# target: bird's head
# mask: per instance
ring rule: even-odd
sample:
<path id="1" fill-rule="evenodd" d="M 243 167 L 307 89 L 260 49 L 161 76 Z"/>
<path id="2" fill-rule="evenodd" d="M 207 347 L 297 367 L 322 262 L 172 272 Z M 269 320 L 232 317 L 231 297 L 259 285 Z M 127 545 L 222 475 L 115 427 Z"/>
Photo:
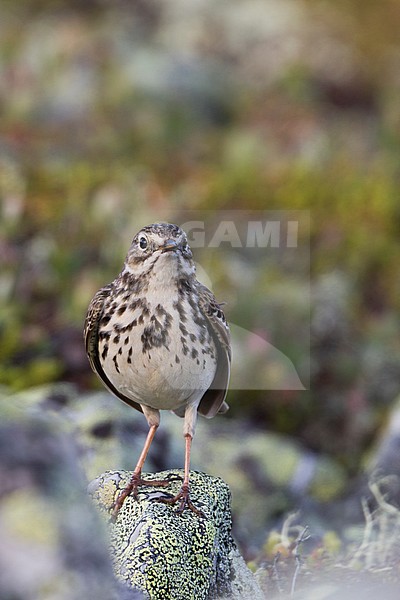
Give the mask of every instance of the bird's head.
<path id="1" fill-rule="evenodd" d="M 165 266 L 174 262 L 184 271 L 190 272 L 194 272 L 194 265 L 192 252 L 188 244 L 187 237 L 184 231 L 178 225 L 167 223 L 156 223 L 144 227 L 137 233 L 133 239 L 125 261 L 125 267 L 136 275 L 146 271 L 157 263 Z"/>

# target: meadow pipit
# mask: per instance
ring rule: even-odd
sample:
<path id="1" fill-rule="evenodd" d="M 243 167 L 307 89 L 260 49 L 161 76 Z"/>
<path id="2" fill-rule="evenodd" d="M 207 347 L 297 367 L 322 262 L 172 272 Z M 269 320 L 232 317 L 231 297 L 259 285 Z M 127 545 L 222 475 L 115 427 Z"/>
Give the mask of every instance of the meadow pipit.
<path id="1" fill-rule="evenodd" d="M 189 490 L 190 451 L 198 413 L 209 418 L 228 409 L 225 399 L 229 380 L 231 356 L 229 329 L 223 311 L 211 291 L 196 279 L 194 263 L 186 235 L 176 224 L 156 223 L 143 228 L 134 237 L 121 272 L 115 280 L 98 291 L 90 303 L 86 318 L 84 332 L 87 353 L 92 368 L 111 392 L 125 402 L 143 413 L 149 425 L 148 435 L 129 484 L 120 494 L 113 507 L 114 520 L 127 495 L 137 496 L 137 486 L 156 483 L 141 479 L 141 471 L 160 420 L 159 410 L 171 410 L 184 419 L 183 431 L 186 443 L 184 479 L 180 492 L 173 498 L 160 500 L 169 503 L 179 502 L 180 513 L 186 507 L 201 515 L 190 499 Z M 161 481 L 158 485 L 168 485 L 168 481 Z"/>

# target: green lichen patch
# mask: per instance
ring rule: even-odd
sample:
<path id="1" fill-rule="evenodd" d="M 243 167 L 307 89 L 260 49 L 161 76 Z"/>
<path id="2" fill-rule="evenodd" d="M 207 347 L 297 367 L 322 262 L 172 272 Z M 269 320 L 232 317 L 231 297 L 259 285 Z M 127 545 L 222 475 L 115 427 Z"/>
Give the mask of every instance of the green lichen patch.
<path id="1" fill-rule="evenodd" d="M 170 484 L 167 489 L 148 486 L 140 488 L 137 500 L 132 497 L 127 498 L 114 525 L 110 525 L 112 550 L 115 572 L 120 579 L 147 592 L 152 600 L 197 600 L 215 598 L 221 594 L 230 594 L 231 581 L 234 576 L 229 555 L 235 547 L 231 534 L 230 492 L 228 487 L 221 479 L 197 472 L 191 472 L 191 500 L 204 514 L 204 519 L 187 509 L 180 515 L 175 507 L 157 502 L 157 498 L 177 494 L 182 483 L 183 471 L 172 470 L 160 473 L 143 475 L 147 479 L 170 479 Z M 126 484 L 130 476 L 128 472 L 108 472 L 91 484 L 90 492 L 103 513 L 107 516 L 110 503 L 110 490 L 114 489 L 114 498 Z"/>

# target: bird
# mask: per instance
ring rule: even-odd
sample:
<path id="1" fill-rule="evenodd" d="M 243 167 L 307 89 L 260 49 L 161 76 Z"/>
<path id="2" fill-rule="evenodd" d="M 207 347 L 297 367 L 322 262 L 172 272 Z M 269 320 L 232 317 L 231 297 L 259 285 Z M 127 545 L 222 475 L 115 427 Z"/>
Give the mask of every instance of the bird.
<path id="1" fill-rule="evenodd" d="M 208 418 L 227 411 L 229 407 L 226 401 L 230 375 L 231 357 L 230 330 L 222 308 L 211 291 L 197 280 L 193 255 L 185 232 L 176 224 L 160 222 L 145 226 L 134 236 L 121 271 L 114 281 L 98 290 L 89 304 L 84 326 L 84 337 L 87 356 L 91 367 L 109 391 L 125 403 L 143 413 L 149 428 L 144 445 L 129 482 L 119 495 L 111 508 L 114 522 L 127 496 L 138 497 L 138 487 L 144 485 L 168 486 L 168 480 L 154 481 L 142 479 L 142 469 L 160 421 L 160 410 L 169 410 L 183 419 L 183 434 L 185 441 L 184 477 L 180 491 L 173 497 L 160 498 L 156 500 L 169 504 L 179 504 L 177 512 L 182 513 L 186 508 L 200 516 L 205 516 L 191 501 L 189 484 L 191 447 L 198 414 Z"/>

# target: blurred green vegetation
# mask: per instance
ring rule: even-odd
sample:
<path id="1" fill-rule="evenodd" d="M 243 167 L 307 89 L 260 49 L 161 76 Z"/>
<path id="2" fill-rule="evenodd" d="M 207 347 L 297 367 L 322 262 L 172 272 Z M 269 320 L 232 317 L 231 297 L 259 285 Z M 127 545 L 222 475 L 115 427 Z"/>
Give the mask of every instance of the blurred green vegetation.
<path id="1" fill-rule="evenodd" d="M 311 219 L 311 391 L 299 392 L 231 392 L 232 415 L 241 415 L 267 427 L 299 437 L 312 449 L 332 453 L 352 471 L 358 468 L 362 454 L 385 418 L 387 408 L 400 390 L 400 321 L 400 209 L 399 194 L 400 155 L 399 4 L 393 0 L 377 3 L 353 0 L 332 3 L 320 0 L 218 3 L 209 0 L 192 7 L 180 1 L 83 2 L 21 0 L 17 3 L 3 0 L 0 28 L 1 109 L 0 144 L 0 382 L 16 390 L 57 379 L 74 381 L 83 389 L 95 384 L 84 354 L 81 329 L 87 306 L 94 292 L 117 274 L 131 238 L 142 223 L 168 218 L 173 221 L 183 210 L 309 210 Z M 305 352 L 296 336 L 290 337 L 277 308 L 284 298 L 291 332 L 304 328 L 305 314 L 301 304 L 303 280 L 285 297 L 277 274 L 274 282 L 267 277 L 246 294 L 233 293 L 238 282 L 222 266 L 215 265 L 215 292 L 228 298 L 227 315 L 239 322 L 244 315 L 247 328 L 256 327 L 261 311 L 282 323 L 282 327 L 271 324 L 271 343 L 293 357 Z"/>

